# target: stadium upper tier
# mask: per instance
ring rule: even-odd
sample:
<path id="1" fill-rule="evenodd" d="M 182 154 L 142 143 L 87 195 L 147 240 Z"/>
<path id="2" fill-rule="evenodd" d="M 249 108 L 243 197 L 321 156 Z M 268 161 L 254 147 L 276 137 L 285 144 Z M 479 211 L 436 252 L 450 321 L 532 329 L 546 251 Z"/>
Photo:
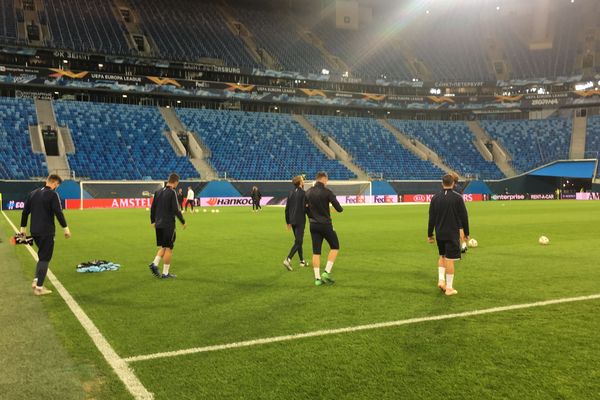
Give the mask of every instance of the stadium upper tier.
<path id="1" fill-rule="evenodd" d="M 244 180 L 259 179 L 287 180 L 296 175 L 304 173 L 311 177 L 321 170 L 327 171 L 331 179 L 348 180 L 356 176 L 339 162 L 328 158 L 314 146 L 303 127 L 288 114 L 251 113 L 245 112 L 187 109 L 178 109 L 177 114 L 186 127 L 199 135 L 212 152 L 211 162 L 216 171 L 232 179 Z"/>
<path id="2" fill-rule="evenodd" d="M 387 130 L 375 120 L 370 118 L 348 117 L 308 116 L 307 119 L 319 130 L 326 135 L 333 137 L 353 158 L 355 163 L 368 173 L 375 175 L 383 175 L 383 179 L 416 180 L 439 179 L 444 172 L 428 161 L 424 161 L 418 158 L 411 152 L 399 144 L 393 133 Z"/>
<path id="3" fill-rule="evenodd" d="M 568 159 L 572 129 L 572 120 L 565 118 L 552 118 L 554 119 L 536 120 L 490 121 L 482 121 L 481 125 L 493 138 L 499 140 L 512 156 L 512 163 L 518 172 L 525 172 L 534 168 L 548 163 L 555 160 Z"/>
<path id="4" fill-rule="evenodd" d="M 494 162 L 486 161 L 473 143 L 475 137 L 465 122 L 431 121 L 410 121 L 390 120 L 390 123 L 404 133 L 419 140 L 437 153 L 447 165 L 463 176 L 477 175 L 482 179 L 498 179 L 504 177 Z"/>
<path id="5" fill-rule="evenodd" d="M 163 179 L 172 171 L 177 171 L 182 178 L 196 178 L 200 175 L 186 157 L 177 157 L 174 151 L 163 134 L 168 128 L 159 111 L 156 107 L 77 102 L 57 101 L 54 105 L 57 120 L 62 125 L 68 126 L 71 132 L 76 150 L 75 154 L 68 155 L 69 166 L 79 176 L 102 180 L 137 180 L 146 178 Z"/>
<path id="6" fill-rule="evenodd" d="M 170 0 L 167 6 L 164 0 L 131 0 L 135 10 L 140 18 L 140 23 L 144 32 L 156 45 L 156 51 L 163 57 L 176 60 L 197 60 L 203 58 L 210 58 L 221 59 L 228 65 L 253 67 L 258 66 L 253 60 L 240 37 L 232 33 L 216 3 L 211 1 L 181 0 Z"/>
<path id="7" fill-rule="evenodd" d="M 15 8 L 14 0 L 0 0 L 0 43 L 5 42 L 9 43 L 13 42 L 17 40 L 17 14 Z"/>
<path id="8" fill-rule="evenodd" d="M 38 177 L 45 176 L 47 173 L 44 154 L 33 154 L 28 128 L 28 126 L 37 123 L 36 113 L 33 101 L 29 100 L 17 99 L 0 97 L 0 179 L 28 179 L 31 177 Z"/>
<path id="9" fill-rule="evenodd" d="M 361 24 L 357 30 L 339 29 L 331 18 L 324 18 L 318 13 L 294 13 L 284 8 L 274 9 L 266 5 L 248 0 L 205 1 L 185 0 L 128 0 L 134 25 L 125 23 L 121 18 L 117 4 L 111 0 L 43 0 L 44 8 L 38 11 L 43 44 L 47 47 L 113 54 L 139 55 L 130 34 L 145 34 L 149 48 L 144 54 L 172 60 L 195 61 L 218 58 L 224 65 L 278 69 L 306 73 L 319 73 L 323 68 L 339 73 L 347 72 L 356 77 L 410 80 L 415 77 L 438 80 L 496 81 L 495 66 L 507 71 L 510 78 L 554 78 L 558 76 L 571 76 L 581 73 L 581 56 L 584 46 L 584 27 L 580 22 L 586 8 L 566 4 L 558 5 L 548 16 L 548 33 L 541 41 L 532 37 L 530 16 L 507 13 L 487 14 L 488 2 L 480 2 L 482 6 L 459 6 L 401 20 L 392 12 L 374 14 L 370 23 Z M 23 3 L 12 0 L 0 0 L 0 42 L 28 44 L 18 24 L 24 21 Z M 244 40 L 248 32 L 250 39 Z"/>

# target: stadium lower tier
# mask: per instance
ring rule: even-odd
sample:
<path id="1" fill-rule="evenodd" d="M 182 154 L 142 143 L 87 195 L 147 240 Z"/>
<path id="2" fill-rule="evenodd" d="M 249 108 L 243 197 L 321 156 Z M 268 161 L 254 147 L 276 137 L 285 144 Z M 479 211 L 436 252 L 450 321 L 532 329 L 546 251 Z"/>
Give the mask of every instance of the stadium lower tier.
<path id="1" fill-rule="evenodd" d="M 445 172 L 430 161 L 421 159 L 401 143 L 394 129 L 423 143 L 436 153 L 446 166 L 462 175 L 482 179 L 500 179 L 504 177 L 494 162 L 486 161 L 474 144 L 474 136 L 465 122 L 388 120 L 393 128 L 379 120 L 368 118 L 321 116 L 306 116 L 305 121 L 288 114 L 257 113 L 198 109 L 177 109 L 174 115 L 188 132 L 206 148 L 204 163 L 215 176 L 236 180 L 288 180 L 295 175 L 304 174 L 310 178 L 323 169 L 335 180 L 365 179 L 370 176 L 388 180 L 437 180 Z M 156 107 L 68 101 L 54 101 L 53 107 L 57 125 L 66 127 L 73 143 L 74 151 L 61 155 L 70 171 L 79 177 L 97 180 L 121 180 L 162 179 L 175 170 L 184 179 L 207 179 L 200 171 L 199 163 L 182 152 L 185 144 L 176 142 L 160 110 Z M 46 175 L 50 170 L 55 171 L 44 154 L 34 153 L 32 144 L 44 140 L 40 132 L 34 101 L 25 99 L 0 98 L 0 179 L 29 179 Z M 482 122 L 482 127 L 509 151 L 516 171 L 523 172 L 558 159 L 568 159 L 572 120 L 556 118 L 536 121 Z M 587 151 L 597 150 L 597 120 L 591 117 L 588 127 Z"/>

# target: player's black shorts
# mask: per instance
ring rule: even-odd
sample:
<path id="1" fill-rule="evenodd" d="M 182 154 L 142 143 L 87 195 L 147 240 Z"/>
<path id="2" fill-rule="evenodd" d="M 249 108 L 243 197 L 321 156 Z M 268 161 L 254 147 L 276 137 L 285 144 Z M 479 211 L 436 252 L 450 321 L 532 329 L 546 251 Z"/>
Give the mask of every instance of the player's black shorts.
<path id="1" fill-rule="evenodd" d="M 176 239 L 176 235 L 175 226 L 167 228 L 156 228 L 156 244 L 160 247 L 174 249 L 174 243 Z"/>
<path id="2" fill-rule="evenodd" d="M 440 256 L 444 256 L 446 258 L 450 260 L 457 260 L 461 259 L 460 239 L 457 237 L 456 239 L 444 240 L 437 240 L 437 244 Z"/>
<path id="3" fill-rule="evenodd" d="M 54 235 L 45 235 L 43 236 L 33 236 L 34 241 L 38 249 L 38 257 L 40 261 L 50 262 L 52 258 L 53 254 L 54 246 Z"/>
<path id="4" fill-rule="evenodd" d="M 326 240 L 331 250 L 338 250 L 340 247 L 338 237 L 332 225 L 328 224 L 310 224 L 310 229 L 312 240 L 313 254 L 317 255 L 321 254 L 323 240 Z"/>

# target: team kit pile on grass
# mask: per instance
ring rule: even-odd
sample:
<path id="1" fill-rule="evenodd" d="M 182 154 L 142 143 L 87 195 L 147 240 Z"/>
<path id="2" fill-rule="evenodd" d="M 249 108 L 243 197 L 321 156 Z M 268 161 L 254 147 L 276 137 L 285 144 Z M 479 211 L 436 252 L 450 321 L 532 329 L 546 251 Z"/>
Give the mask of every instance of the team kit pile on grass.
<path id="1" fill-rule="evenodd" d="M 457 263 L 455 281 L 461 295 L 447 298 L 437 288 L 437 246 L 427 243 L 427 206 L 347 207 L 342 214 L 331 214 L 342 246 L 335 267 L 336 285 L 314 287 L 312 268 L 299 268 L 296 257 L 292 273 L 280 265 L 294 239 L 286 227 L 282 208 L 268 207 L 256 214 L 245 208 L 221 208 L 219 213 L 186 213 L 187 230 L 178 232 L 171 269 L 178 279 L 155 279 L 147 269 L 157 249 L 147 210 L 90 210 L 65 212 L 73 237 L 67 241 L 58 235 L 52 270 L 122 358 L 263 338 L 454 313 L 600 293 L 597 260 L 594 252 L 600 245 L 600 203 L 567 201 L 531 202 L 468 203 L 471 233 L 480 243 Z M 230 398 L 263 399 L 350 398 L 467 398 L 598 398 L 600 392 L 598 300 L 594 300 L 332 335 L 218 351 L 136 361 L 130 365 L 147 389 L 160 399 Z M 90 365 L 102 381 L 94 398 L 131 398 L 57 295 L 42 299 L 55 329 L 75 363 Z M 120 271 L 95 274 L 76 273 L 78 263 L 94 258 L 110 260 L 121 265 Z M 32 276 L 36 265 L 24 246 L 14 247 L 26 275 Z M 18 226 L 20 213 L 7 211 L 9 218 Z M 552 243 L 542 247 L 537 241 L 544 234 Z M 307 231 L 304 249 L 307 259 L 311 251 Z M 4 232 L 11 231 L 3 219 Z"/>

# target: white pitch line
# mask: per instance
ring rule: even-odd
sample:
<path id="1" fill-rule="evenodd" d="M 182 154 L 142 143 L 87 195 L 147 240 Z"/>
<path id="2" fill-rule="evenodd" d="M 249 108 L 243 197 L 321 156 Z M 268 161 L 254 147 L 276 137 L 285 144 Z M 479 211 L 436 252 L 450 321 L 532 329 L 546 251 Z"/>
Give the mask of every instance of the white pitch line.
<path id="1" fill-rule="evenodd" d="M 192 354 L 202 353 L 260 345 L 330 335 L 386 328 L 428 322 L 475 316 L 514 310 L 533 308 L 565 303 L 595 300 L 600 299 L 600 294 L 593 295 L 565 298 L 521 304 L 497 307 L 458 313 L 416 318 L 355 326 L 335 329 L 321 330 L 303 333 L 259 339 L 237 342 L 226 344 L 192 348 L 174 351 L 135 356 L 124 358 L 127 363 L 173 357 Z"/>
<path id="2" fill-rule="evenodd" d="M 53 273 L 49 269 L 47 277 L 90 337 L 100 352 L 131 394 L 137 400 L 152 400 L 154 397 L 152 393 L 148 391 L 130 368 L 126 360 L 119 356 L 92 321 Z M 16 227 L 2 209 L 2 213 L 15 232 L 19 233 Z M 36 253 L 31 246 L 27 245 L 26 246 L 36 263 L 38 258 Z"/>

